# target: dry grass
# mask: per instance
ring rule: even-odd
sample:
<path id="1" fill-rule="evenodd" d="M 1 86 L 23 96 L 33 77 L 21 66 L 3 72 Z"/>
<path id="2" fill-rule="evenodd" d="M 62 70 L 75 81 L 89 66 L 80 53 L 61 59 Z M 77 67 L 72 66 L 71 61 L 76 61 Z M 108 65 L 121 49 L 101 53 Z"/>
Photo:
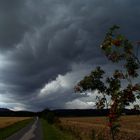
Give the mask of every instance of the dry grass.
<path id="1" fill-rule="evenodd" d="M 61 118 L 61 124 L 64 128 L 65 127 L 73 129 L 79 133 L 83 139 L 84 140 L 88 140 L 92 139 L 90 137 L 92 130 L 94 130 L 96 134 L 96 138 L 99 135 L 103 134 L 104 139 L 110 140 L 109 139 L 109 130 L 106 124 L 107 122 L 106 117 L 72 117 L 74 118 L 70 117 L 72 118 Z M 119 134 L 117 140 L 140 140 L 140 116 L 124 116 L 120 118 L 121 125 L 121 129 Z"/>
<path id="2" fill-rule="evenodd" d="M 0 128 L 3 128 L 13 124 L 19 121 L 25 120 L 31 118 L 29 117 L 0 117 Z"/>

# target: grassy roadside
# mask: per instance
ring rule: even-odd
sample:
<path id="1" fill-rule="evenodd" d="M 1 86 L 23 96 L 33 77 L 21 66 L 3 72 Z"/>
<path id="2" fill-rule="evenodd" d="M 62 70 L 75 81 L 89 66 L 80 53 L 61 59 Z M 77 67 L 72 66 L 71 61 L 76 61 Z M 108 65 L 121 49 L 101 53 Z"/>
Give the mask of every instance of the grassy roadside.
<path id="1" fill-rule="evenodd" d="M 48 124 L 46 120 L 41 119 L 42 126 L 43 132 L 44 140 L 75 140 L 72 136 L 65 133 L 64 133 L 57 128 L 53 125 Z"/>
<path id="2" fill-rule="evenodd" d="M 15 123 L 4 128 L 0 128 L 0 140 L 2 140 L 10 136 L 24 127 L 32 121 L 34 120 L 32 119 L 26 119 L 28 120 L 23 120 Z"/>

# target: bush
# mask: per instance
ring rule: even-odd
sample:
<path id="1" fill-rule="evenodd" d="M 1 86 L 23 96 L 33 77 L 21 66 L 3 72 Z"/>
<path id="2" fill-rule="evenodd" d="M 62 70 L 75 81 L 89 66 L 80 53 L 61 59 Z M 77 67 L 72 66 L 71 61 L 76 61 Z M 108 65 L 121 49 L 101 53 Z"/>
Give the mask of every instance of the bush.
<path id="1" fill-rule="evenodd" d="M 49 124 L 59 123 L 57 122 L 59 122 L 59 118 L 52 112 L 48 112 L 45 119 L 46 119 Z"/>

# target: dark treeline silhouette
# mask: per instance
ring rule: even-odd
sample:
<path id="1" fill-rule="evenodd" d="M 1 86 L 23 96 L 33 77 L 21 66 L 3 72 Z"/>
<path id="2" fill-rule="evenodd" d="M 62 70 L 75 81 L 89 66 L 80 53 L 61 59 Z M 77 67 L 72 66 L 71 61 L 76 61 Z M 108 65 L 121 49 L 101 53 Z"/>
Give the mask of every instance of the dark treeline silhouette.
<path id="1" fill-rule="evenodd" d="M 62 117 L 82 117 L 86 116 L 84 117 L 89 116 L 89 117 L 96 116 L 107 116 L 109 113 L 109 109 L 72 109 L 64 110 L 66 109 L 61 109 L 59 110 L 54 110 L 54 112 L 57 116 Z M 140 111 L 138 110 L 130 109 L 132 110 L 128 109 L 124 109 L 123 112 L 124 115 L 136 115 L 140 114 Z"/>
<path id="2" fill-rule="evenodd" d="M 45 115 L 51 112 L 52 112 L 56 115 L 54 116 L 63 117 L 84 117 L 88 116 L 86 117 L 90 116 L 88 117 L 97 116 L 105 116 L 109 114 L 109 109 L 63 109 L 49 110 L 48 108 L 40 112 L 35 113 L 39 116 L 47 116 Z M 125 109 L 122 111 L 124 115 L 138 115 L 140 114 L 140 110 L 130 109 Z"/>
<path id="3" fill-rule="evenodd" d="M 54 110 L 54 111 L 56 115 L 62 117 L 60 116 L 65 117 L 74 117 L 72 116 L 76 117 L 77 115 L 77 117 L 84 116 L 82 117 L 87 116 L 104 116 L 108 114 L 109 113 L 107 109 L 70 109 L 64 110 L 66 109 L 62 109 L 58 110 Z"/>
<path id="4" fill-rule="evenodd" d="M 61 117 L 83 117 L 90 116 L 88 117 L 97 116 L 105 116 L 109 114 L 109 110 L 107 109 L 60 109 L 52 110 L 46 109 L 42 111 L 38 112 L 22 111 L 12 111 L 8 109 L 0 108 L 0 116 L 20 116 L 18 117 L 26 116 L 24 117 L 29 116 L 38 116 L 43 117 L 41 116 L 45 117 L 48 113 L 53 112 L 56 116 Z M 138 110 L 130 109 L 132 110 L 128 109 L 124 109 L 123 114 L 126 115 L 139 115 L 140 113 L 140 111 Z"/>
<path id="5" fill-rule="evenodd" d="M 28 117 L 32 116 L 36 116 L 36 113 L 35 112 L 25 111 L 13 111 L 8 109 L 2 108 L 0 108 L 0 116 L 7 117 L 13 117 L 11 116 L 16 117 L 14 116 L 21 117 L 25 117 L 28 116 L 26 117 L 30 116 Z"/>

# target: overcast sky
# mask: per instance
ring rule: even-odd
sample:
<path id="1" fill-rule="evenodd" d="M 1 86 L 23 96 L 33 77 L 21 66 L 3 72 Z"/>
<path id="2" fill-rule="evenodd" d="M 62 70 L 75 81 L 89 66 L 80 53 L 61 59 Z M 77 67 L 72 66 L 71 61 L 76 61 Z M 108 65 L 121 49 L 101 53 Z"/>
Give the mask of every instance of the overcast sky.
<path id="1" fill-rule="evenodd" d="M 95 94 L 91 94 L 89 93 L 85 95 L 76 93 L 74 93 L 74 85 L 87 74 L 98 65 L 103 66 L 104 70 L 111 71 L 112 69 L 112 64 L 108 62 L 99 47 L 103 39 L 108 28 L 115 24 L 120 25 L 122 33 L 127 36 L 130 40 L 135 41 L 140 40 L 140 0 L 58 0 L 0 0 L 0 107 L 4 107 L 16 110 L 31 110 L 36 111 L 41 110 L 47 107 L 52 109 L 61 108 L 93 108 L 95 104 Z"/>

